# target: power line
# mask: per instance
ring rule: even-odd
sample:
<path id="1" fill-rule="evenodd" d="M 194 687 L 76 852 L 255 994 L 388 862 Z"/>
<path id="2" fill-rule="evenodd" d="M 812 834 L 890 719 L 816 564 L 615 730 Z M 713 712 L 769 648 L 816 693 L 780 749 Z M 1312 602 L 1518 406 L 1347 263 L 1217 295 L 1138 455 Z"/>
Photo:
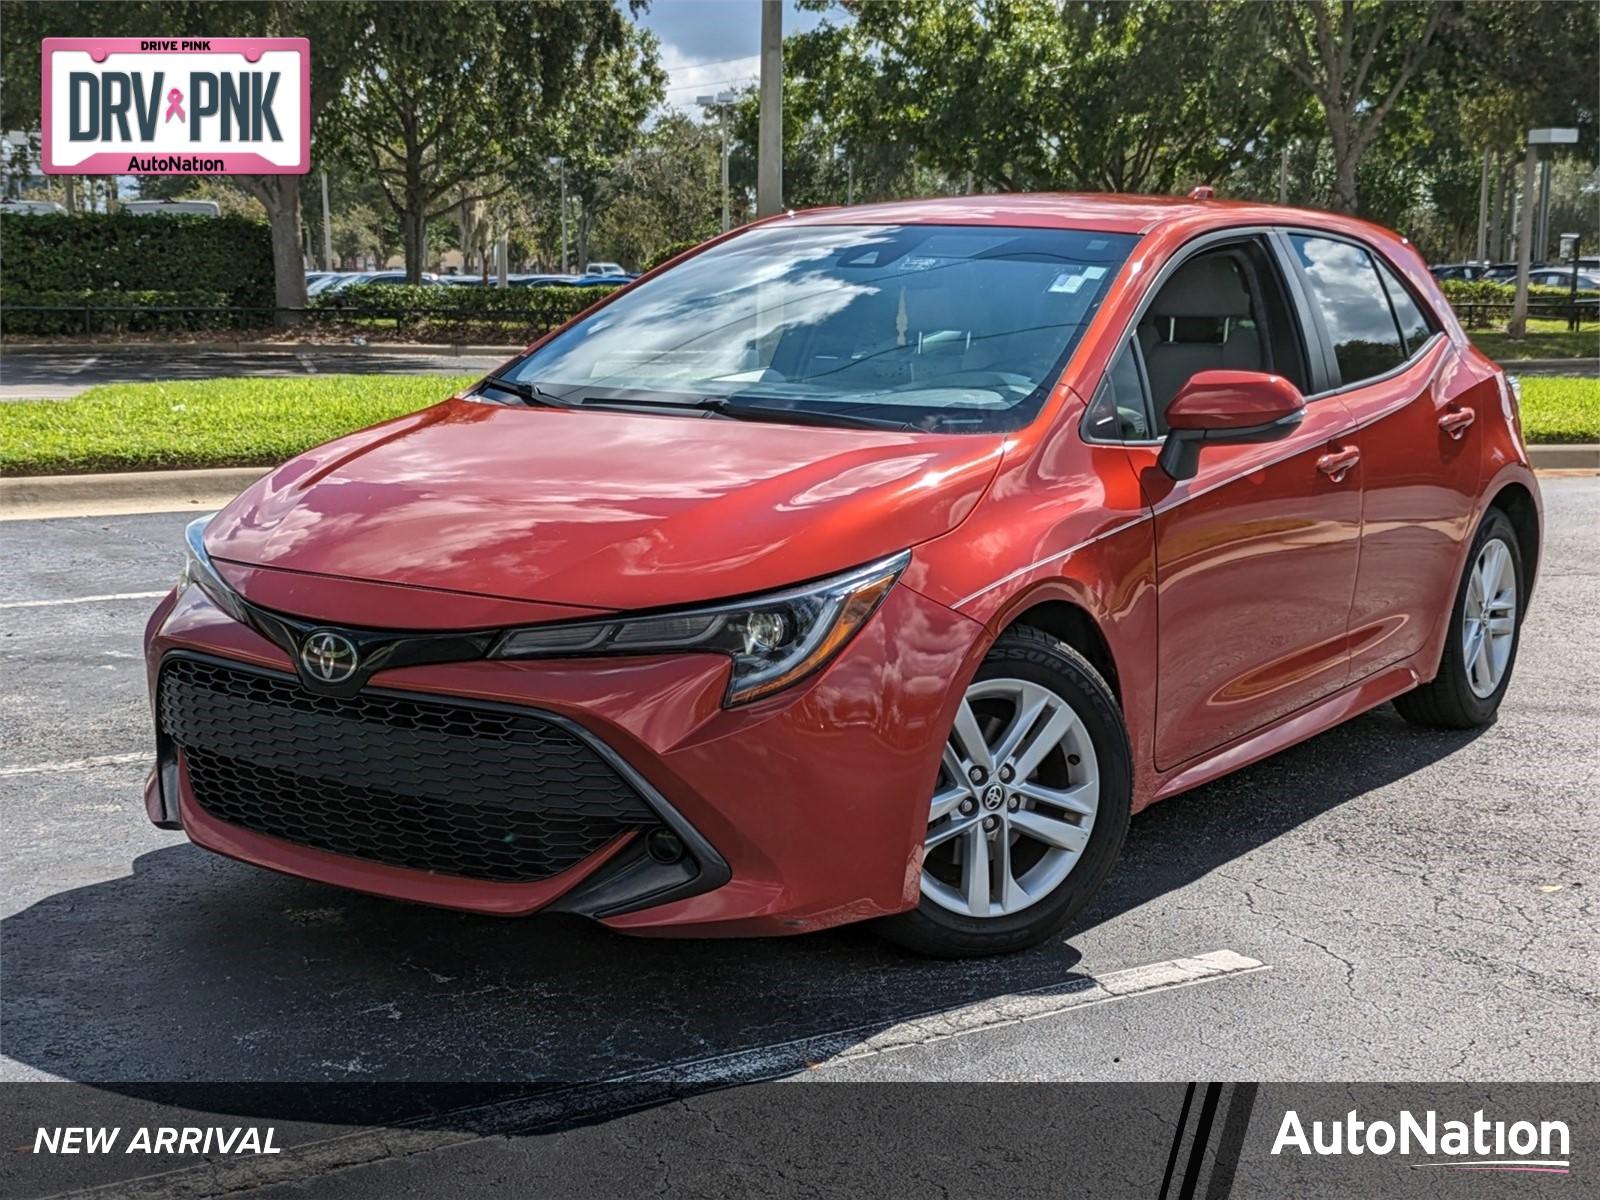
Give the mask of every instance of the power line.
<path id="1" fill-rule="evenodd" d="M 750 74 L 713 81 L 704 81 L 675 85 L 665 88 L 667 92 L 697 89 L 713 89 L 724 84 L 739 82 L 749 82 L 757 73 L 754 69 Z"/>

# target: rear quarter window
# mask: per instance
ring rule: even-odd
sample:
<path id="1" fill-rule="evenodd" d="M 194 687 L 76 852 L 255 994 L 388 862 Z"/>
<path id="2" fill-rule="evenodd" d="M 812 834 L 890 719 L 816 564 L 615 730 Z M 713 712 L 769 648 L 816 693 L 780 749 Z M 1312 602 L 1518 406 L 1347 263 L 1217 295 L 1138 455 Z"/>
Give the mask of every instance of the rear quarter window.
<path id="1" fill-rule="evenodd" d="M 1414 354 L 1438 329 L 1438 325 L 1426 312 L 1394 272 L 1380 261 L 1378 269 L 1393 309 L 1394 315 L 1401 332 L 1407 355 Z"/>

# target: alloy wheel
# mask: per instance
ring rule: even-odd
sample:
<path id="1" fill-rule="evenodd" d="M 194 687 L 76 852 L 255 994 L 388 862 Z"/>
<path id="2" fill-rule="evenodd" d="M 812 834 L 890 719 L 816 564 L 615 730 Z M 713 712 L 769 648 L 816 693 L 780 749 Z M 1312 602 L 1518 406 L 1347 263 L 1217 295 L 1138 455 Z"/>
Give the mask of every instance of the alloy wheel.
<path id="1" fill-rule="evenodd" d="M 1511 554 L 1502 540 L 1492 538 L 1485 542 L 1472 569 L 1465 598 L 1462 626 L 1462 648 L 1468 683 L 1473 693 L 1481 699 L 1493 694 L 1503 679 L 1510 661 L 1516 624 L 1517 582 Z"/>
<path id="2" fill-rule="evenodd" d="M 943 754 L 940 774 L 931 803 L 922 874 L 922 893 L 944 908 L 967 917 L 984 918 L 1012 915 L 1051 895 L 1076 865 L 1087 845 L 1098 808 L 1100 789 L 1098 762 L 1088 731 L 1070 703 L 1045 686 L 1017 678 L 981 679 L 968 687 Z"/>

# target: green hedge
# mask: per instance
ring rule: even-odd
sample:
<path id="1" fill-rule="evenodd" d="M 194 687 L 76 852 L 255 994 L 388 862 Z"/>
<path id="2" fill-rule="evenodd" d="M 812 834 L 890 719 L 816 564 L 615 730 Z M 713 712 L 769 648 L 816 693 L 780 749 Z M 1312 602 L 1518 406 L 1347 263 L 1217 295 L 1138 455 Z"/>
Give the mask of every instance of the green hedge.
<path id="1" fill-rule="evenodd" d="M 1515 284 L 1495 281 L 1444 280 L 1440 285 L 1446 296 L 1453 303 L 1509 304 L 1515 302 Z M 1529 294 L 1531 301 L 1563 301 L 1569 299 L 1571 293 L 1568 288 L 1530 285 Z M 1580 299 L 1600 297 L 1600 292 L 1579 289 L 1577 295 Z"/>
<path id="2" fill-rule="evenodd" d="M 412 340 L 476 340 L 500 337 L 528 341 L 560 325 L 617 289 L 610 287 L 516 287 L 426 286 L 360 283 L 330 296 L 315 296 L 309 300 L 314 322 L 321 327 L 329 324 L 385 330 L 390 328 Z"/>
<path id="3" fill-rule="evenodd" d="M 241 313 L 226 310 L 234 301 L 228 292 L 193 289 L 175 290 L 111 290 L 39 291 L 9 286 L 0 289 L 0 334 L 10 337 L 34 335 L 90 335 L 121 332 L 163 332 L 230 328 L 270 321 L 270 313 Z M 29 311 L 20 306 L 55 309 L 51 311 Z"/>
<path id="4" fill-rule="evenodd" d="M 1514 283 L 1479 280 L 1443 280 L 1440 285 L 1447 299 L 1457 309 L 1463 324 L 1470 327 L 1483 328 L 1510 316 L 1515 299 L 1516 288 Z M 1533 311 L 1547 315 L 1554 315 L 1546 305 L 1566 305 L 1573 295 L 1567 288 L 1529 285 L 1529 301 L 1540 306 Z M 1580 290 L 1576 293 L 1579 300 L 1593 302 L 1600 292 Z M 1591 302 L 1583 311 L 1593 312 L 1594 306 Z M 1558 311 L 1562 316 L 1567 310 L 1563 308 Z"/>
<path id="5" fill-rule="evenodd" d="M 7 300 L 22 292 L 37 297 L 50 293 L 82 293 L 85 288 L 99 294 L 206 293 L 223 295 L 228 305 L 270 307 L 274 300 L 274 277 L 269 228 L 265 224 L 234 217 L 211 218 L 189 215 L 134 216 L 125 213 L 105 214 L 34 215 L 10 213 L 0 216 L 0 260 L 4 265 Z"/>

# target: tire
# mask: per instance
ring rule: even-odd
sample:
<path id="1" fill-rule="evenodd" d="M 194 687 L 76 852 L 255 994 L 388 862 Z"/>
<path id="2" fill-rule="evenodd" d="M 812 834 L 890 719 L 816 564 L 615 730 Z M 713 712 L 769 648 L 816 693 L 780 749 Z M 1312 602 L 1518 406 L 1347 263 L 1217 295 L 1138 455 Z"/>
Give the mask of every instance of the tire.
<path id="1" fill-rule="evenodd" d="M 1092 665 L 1078 651 L 1037 629 L 1017 626 L 1002 635 L 987 655 L 964 697 L 963 713 L 973 713 L 974 722 L 957 719 L 930 805 L 930 836 L 946 839 L 926 852 L 921 899 L 916 909 L 877 922 L 883 936 L 917 953 L 942 959 L 990 955 L 1031 948 L 1059 933 L 1100 888 L 1118 857 L 1129 823 L 1132 781 L 1131 755 L 1122 716 L 1111 691 Z M 987 755 L 994 772 L 976 783 L 956 776 L 979 757 L 962 751 L 962 732 L 981 735 L 989 750 L 1005 750 L 1007 736 L 1017 731 L 1017 713 L 1039 712 L 1003 760 Z M 982 877 L 966 866 L 982 861 Z M 1003 777 L 1028 794 L 1001 785 Z M 980 831 L 989 820 L 996 824 L 992 833 Z"/>
<path id="2" fill-rule="evenodd" d="M 1494 719 L 1512 675 L 1519 643 L 1527 588 L 1519 545 L 1512 522 L 1498 509 L 1491 509 L 1486 515 L 1468 554 L 1464 571 L 1455 594 L 1447 638 L 1438 673 L 1432 681 L 1398 697 L 1393 703 L 1403 718 L 1416 725 L 1433 728 L 1466 729 L 1484 726 Z M 1475 607 L 1475 576 L 1487 556 L 1503 555 L 1510 575 L 1510 631 L 1504 642 L 1505 657 L 1491 688 L 1485 689 L 1482 674 L 1474 684 L 1475 664 L 1486 661 L 1492 674 L 1494 653 L 1485 648 L 1486 659 L 1468 656 L 1470 605 Z"/>

